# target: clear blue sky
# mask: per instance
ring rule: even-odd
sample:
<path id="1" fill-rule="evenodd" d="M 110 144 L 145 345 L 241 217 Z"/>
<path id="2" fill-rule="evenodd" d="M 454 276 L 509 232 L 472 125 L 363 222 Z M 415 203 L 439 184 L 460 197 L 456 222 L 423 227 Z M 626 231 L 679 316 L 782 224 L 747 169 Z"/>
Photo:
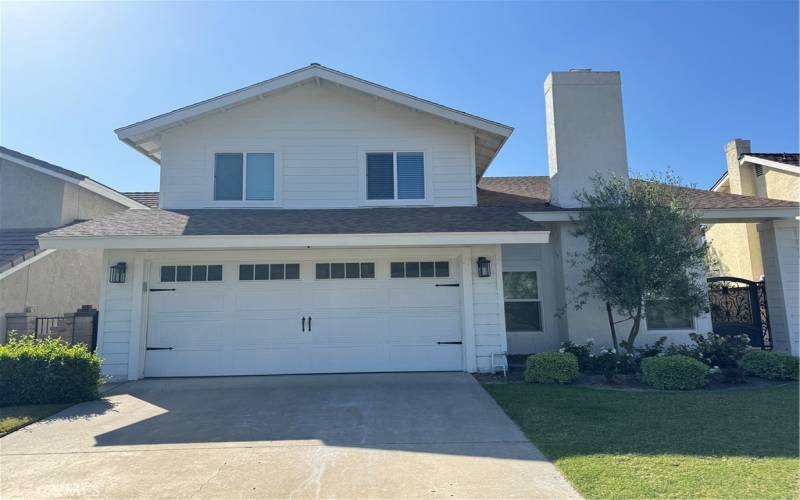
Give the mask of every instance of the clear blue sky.
<path id="1" fill-rule="evenodd" d="M 546 175 L 547 169 L 542 83 L 549 71 L 582 68 L 622 71 L 630 169 L 645 172 L 670 167 L 687 182 L 707 189 L 724 170 L 723 144 L 736 136 L 751 139 L 755 151 L 798 151 L 798 2 L 641 2 L 483 3 L 110 3 L 0 3 L 0 144 L 83 173 L 120 190 L 158 190 L 158 166 L 117 140 L 113 129 L 317 62 L 353 75 L 516 127 L 513 135 L 491 167 L 488 175 Z"/>

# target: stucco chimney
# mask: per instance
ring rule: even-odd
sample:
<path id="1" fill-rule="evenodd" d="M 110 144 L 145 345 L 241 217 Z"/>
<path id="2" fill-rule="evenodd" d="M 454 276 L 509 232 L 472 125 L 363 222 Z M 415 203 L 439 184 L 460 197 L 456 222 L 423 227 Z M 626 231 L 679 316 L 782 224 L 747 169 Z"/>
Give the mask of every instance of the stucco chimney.
<path id="1" fill-rule="evenodd" d="M 739 161 L 740 155 L 751 153 L 751 141 L 743 139 L 735 139 L 726 144 L 725 151 L 730 190 L 731 193 L 755 196 L 756 192 L 755 178 L 753 169 L 747 166 L 742 166 Z"/>
<path id="2" fill-rule="evenodd" d="M 597 72 L 589 70 L 577 70 L 566 72 L 551 72 L 544 82 L 546 112 L 551 204 L 568 208 L 580 206 L 575 198 L 575 193 L 592 187 L 591 178 L 597 175 L 613 175 L 628 178 L 628 167 L 622 103 L 620 72 Z"/>

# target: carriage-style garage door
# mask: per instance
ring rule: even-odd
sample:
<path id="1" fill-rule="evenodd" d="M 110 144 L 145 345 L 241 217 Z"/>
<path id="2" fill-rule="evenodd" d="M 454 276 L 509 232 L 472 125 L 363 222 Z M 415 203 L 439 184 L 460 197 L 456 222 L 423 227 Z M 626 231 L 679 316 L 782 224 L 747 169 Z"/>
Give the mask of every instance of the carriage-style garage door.
<path id="1" fill-rule="evenodd" d="M 186 261 L 153 262 L 150 266 L 145 364 L 145 377 L 259 374 L 463 370 L 460 275 L 453 259 L 425 259 L 409 257 L 350 261 L 340 258 L 299 261 L 287 259 L 275 262 L 266 259 L 234 262 Z"/>

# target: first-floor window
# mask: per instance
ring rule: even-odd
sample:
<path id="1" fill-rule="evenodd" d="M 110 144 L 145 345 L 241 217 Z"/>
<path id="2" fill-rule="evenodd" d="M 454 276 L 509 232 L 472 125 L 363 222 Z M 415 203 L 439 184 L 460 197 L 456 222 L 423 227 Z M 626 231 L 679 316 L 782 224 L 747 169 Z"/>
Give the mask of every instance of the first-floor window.
<path id="1" fill-rule="evenodd" d="M 424 156 L 422 152 L 378 152 L 366 154 L 366 170 L 367 200 L 425 200 L 425 179 Z"/>
<path id="2" fill-rule="evenodd" d="M 257 201 L 274 200 L 275 172 L 275 153 L 217 153 L 215 157 L 214 174 L 214 199 L 220 201 L 238 201 L 242 200 Z"/>
<path id="3" fill-rule="evenodd" d="M 694 318 L 683 309 L 672 304 L 668 301 L 664 300 L 648 300 L 645 305 L 645 312 L 647 327 L 648 330 L 685 330 L 694 328 Z"/>
<path id="4" fill-rule="evenodd" d="M 536 271 L 528 271 L 518 272 L 503 272 L 504 306 L 506 327 L 506 331 L 541 331 L 541 303 L 538 288 L 538 276 Z"/>

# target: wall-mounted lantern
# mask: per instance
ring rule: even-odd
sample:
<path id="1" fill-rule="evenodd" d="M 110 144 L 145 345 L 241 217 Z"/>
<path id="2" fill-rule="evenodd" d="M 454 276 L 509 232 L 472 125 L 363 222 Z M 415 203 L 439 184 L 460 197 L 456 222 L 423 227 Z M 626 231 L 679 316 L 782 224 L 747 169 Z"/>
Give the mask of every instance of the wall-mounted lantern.
<path id="1" fill-rule="evenodd" d="M 127 266 L 125 262 L 120 262 L 116 264 L 111 266 L 110 265 L 109 280 L 110 283 L 125 283 Z"/>
<path id="2" fill-rule="evenodd" d="M 480 257 L 477 259 L 478 273 L 478 277 L 491 277 L 491 261 L 485 257 Z"/>

